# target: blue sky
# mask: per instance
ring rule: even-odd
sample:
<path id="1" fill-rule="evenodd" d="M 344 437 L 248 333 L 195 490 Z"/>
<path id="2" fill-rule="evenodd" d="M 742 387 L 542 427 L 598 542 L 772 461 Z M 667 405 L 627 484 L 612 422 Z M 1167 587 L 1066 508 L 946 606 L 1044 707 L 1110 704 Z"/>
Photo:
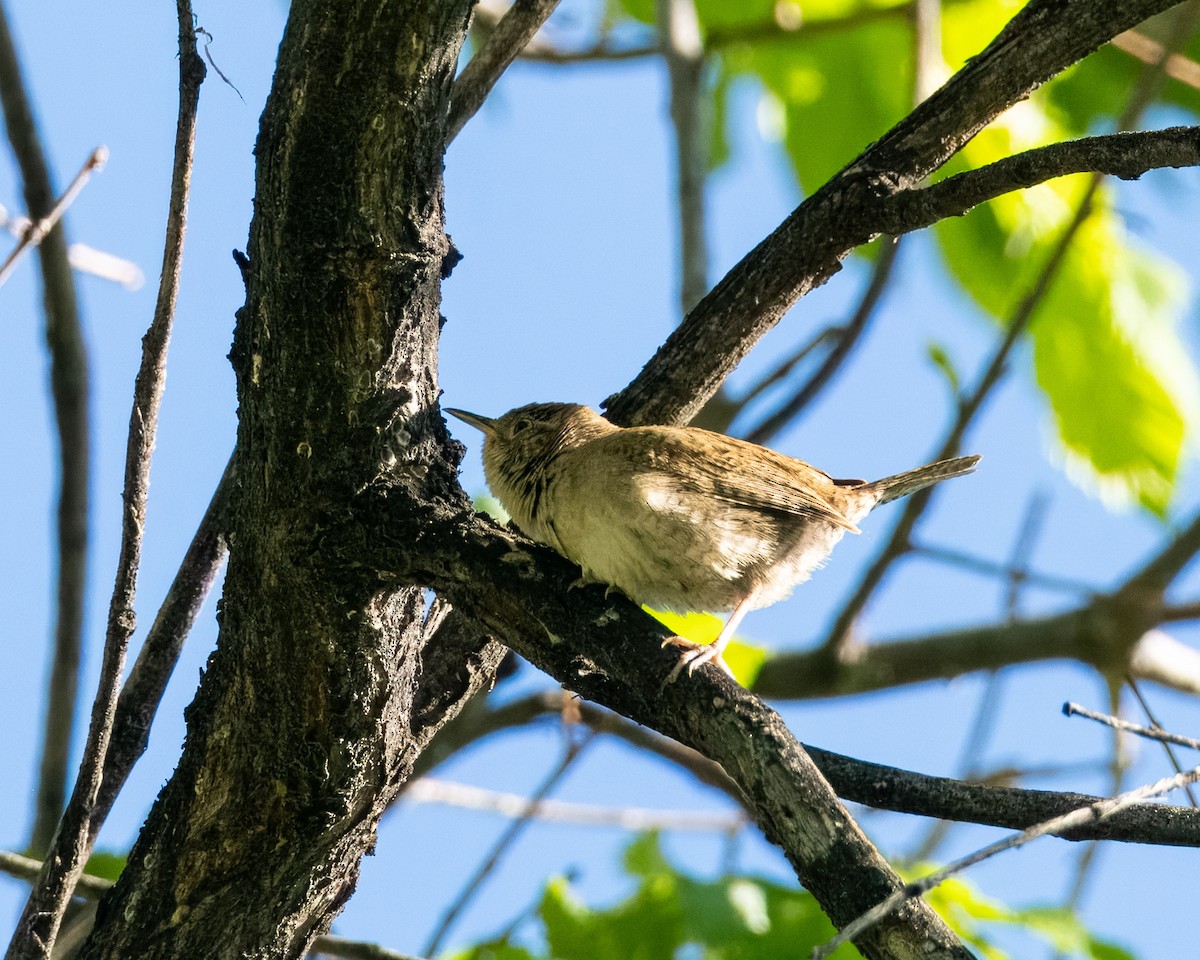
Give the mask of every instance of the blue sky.
<path id="1" fill-rule="evenodd" d="M 535 399 L 597 403 L 630 379 L 674 324 L 676 259 L 663 71 L 651 62 L 610 69 L 517 66 L 451 148 L 446 163 L 448 228 L 464 257 L 445 288 L 441 373 L 446 402 L 491 415 Z M 135 293 L 86 276 L 78 282 L 94 380 L 93 544 L 84 691 L 91 698 L 117 544 L 120 481 L 132 382 L 153 303 L 176 109 L 175 11 L 121 0 L 90 19 L 60 0 L 10 10 L 58 184 L 64 186 L 95 145 L 107 144 L 112 158 L 68 214 L 69 236 L 139 263 L 150 281 Z M 243 288 L 229 251 L 245 245 L 253 191 L 252 149 L 282 23 L 280 4 L 197 6 L 216 63 L 240 90 L 244 101 L 211 70 L 203 90 L 187 256 L 155 463 L 138 611 L 148 625 L 226 461 L 236 427 L 233 379 L 226 357 Z M 29 824 L 50 625 L 53 455 L 36 276 L 30 260 L 0 293 L 5 349 L 0 351 L 1 459 L 0 622 L 7 623 L 0 742 L 9 789 L 0 794 L 0 848 L 20 849 Z M 898 281 L 860 354 L 807 418 L 775 440 L 776 447 L 840 475 L 875 477 L 927 460 L 948 421 L 946 386 L 924 357 L 928 342 L 944 343 L 967 372 L 992 345 L 995 330 L 948 284 L 926 239 L 916 236 L 902 250 Z M 1163 535 L 1160 525 L 1137 514 L 1112 515 L 1056 470 L 1044 406 L 1019 362 L 966 443 L 986 458 L 979 474 L 950 484 L 921 531 L 927 540 L 1004 560 L 1033 493 L 1051 498 L 1034 566 L 1104 587 L 1118 581 Z M 337 932 L 415 952 L 504 822 L 485 814 L 404 805 L 390 813 Z M 800 739 L 859 757 L 952 776 L 985 680 L 972 678 L 832 703 L 784 705 L 783 712 Z M 1096 675 L 1073 665 L 1050 665 L 1008 673 L 984 763 L 1073 768 L 1029 785 L 1088 791 L 1105 790 L 1104 772 L 1073 767 L 1107 755 L 1104 733 L 1058 714 L 1064 699 L 1107 706 Z M 1181 956 L 1190 891 L 1168 879 L 1196 865 L 1188 851 L 1110 845 L 1102 850 L 1084 916 L 1097 932 L 1125 941 L 1145 959 Z M 755 90 L 744 88 L 734 98 L 735 161 L 710 183 L 712 274 L 714 281 L 793 208 L 799 195 L 775 147 L 757 136 Z M 532 900 L 546 874 L 578 867 L 584 896 L 603 899 L 621 892 L 615 856 L 628 838 L 614 830 L 534 826 L 471 908 L 454 939 L 492 932 Z M 889 637 L 993 619 L 1003 603 L 1003 587 L 958 570 L 910 560 L 892 579 L 863 622 L 868 637 Z M 720 808 L 722 799 L 619 745 L 601 742 L 571 774 L 558 796 L 596 804 Z M 210 603 L 176 673 L 150 747 L 104 831 L 102 846 L 127 849 L 155 793 L 173 769 L 183 733 L 182 713 L 216 634 Z M 747 618 L 745 633 L 776 649 L 812 643 L 886 533 L 890 517 L 881 511 L 792 600 Z M 1200 177 L 1195 170 L 1150 175 L 1121 189 L 1121 204 L 1143 239 L 1196 270 L 1193 230 Z M 476 748 L 439 774 L 503 790 L 529 792 L 558 759 L 562 734 L 550 722 Z M 983 892 L 1018 905 L 1057 899 L 1068 886 L 1075 845 L 1048 840 L 971 872 Z M 853 304 L 866 278 L 854 264 L 799 304 L 731 379 L 735 390 Z M 867 812 L 863 825 L 887 852 L 904 853 L 928 824 Z M 717 870 L 723 847 L 719 837 L 669 836 L 667 850 L 696 870 Z M 1200 711 L 1189 698 L 1152 688 L 1153 702 L 1168 728 L 1195 732 Z M 739 844 L 740 866 L 787 878 L 787 864 L 764 841 L 748 834 Z M 451 429 L 469 446 L 462 481 L 471 493 L 484 490 L 475 433 L 456 423 Z M 959 855 L 997 835 L 980 827 L 954 832 L 944 855 Z M 8 155 L 0 157 L 0 203 L 19 212 L 19 189 Z M 1130 783 L 1164 775 L 1160 754 L 1139 747 Z M 20 884 L 0 879 L 0 914 L 15 917 L 24 896 Z M 1200 501 L 1193 461 L 1179 503 L 1182 517 Z M 1062 596 L 1031 590 L 1026 613 L 1061 607 Z M 528 667 L 510 686 L 513 693 L 548 684 Z M 1194 356 L 1198 339 L 1194 299 L 1184 320 Z M 1181 596 L 1195 598 L 1200 578 L 1194 569 Z M 1178 628 L 1176 636 L 1197 643 L 1197 631 Z"/>

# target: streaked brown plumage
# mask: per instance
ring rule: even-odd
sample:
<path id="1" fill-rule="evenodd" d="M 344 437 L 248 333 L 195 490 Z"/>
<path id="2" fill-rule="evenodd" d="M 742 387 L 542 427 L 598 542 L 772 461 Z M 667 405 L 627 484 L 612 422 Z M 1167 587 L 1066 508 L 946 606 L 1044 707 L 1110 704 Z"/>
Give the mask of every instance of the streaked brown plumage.
<path id="1" fill-rule="evenodd" d="M 783 600 L 823 562 L 839 539 L 878 504 L 902 497 L 942 480 L 972 472 L 979 456 L 943 461 L 876 481 L 836 480 L 808 464 L 754 444 L 693 427 L 616 427 L 585 405 L 550 403 L 525 405 L 494 419 L 452 408 L 446 411 L 484 432 L 483 463 L 490 488 L 522 531 L 581 566 L 584 582 L 599 582 L 618 588 L 636 602 L 671 611 L 732 611 L 717 641 L 709 647 L 678 638 L 666 641 L 686 648 L 670 679 L 711 658 L 724 667 L 720 654 L 746 611 Z"/>

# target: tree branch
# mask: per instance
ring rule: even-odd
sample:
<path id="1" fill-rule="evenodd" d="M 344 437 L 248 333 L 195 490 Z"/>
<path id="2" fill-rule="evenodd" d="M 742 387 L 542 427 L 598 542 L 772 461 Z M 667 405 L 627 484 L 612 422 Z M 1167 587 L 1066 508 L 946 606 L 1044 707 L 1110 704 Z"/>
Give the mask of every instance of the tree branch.
<path id="1" fill-rule="evenodd" d="M 154 316 L 143 342 L 143 356 L 137 379 L 127 447 L 121 548 L 100 670 L 100 678 L 79 775 L 42 872 L 27 901 L 6 955 L 7 960 L 31 960 L 49 956 L 63 915 L 91 847 L 90 822 L 100 787 L 127 644 L 135 623 L 133 605 L 148 490 L 150 459 L 154 444 L 159 405 L 165 380 L 165 359 L 178 288 L 193 152 L 198 95 L 205 68 L 196 50 L 195 27 L 188 0 L 177 0 L 179 31 L 180 103 L 176 134 L 175 155 L 162 277 Z"/>
<path id="2" fill-rule="evenodd" d="M 1085 0 L 1035 0 L 1022 9 L 996 39 L 940 89 L 809 198 L 724 277 L 668 339 L 628 387 L 604 401 L 610 418 L 621 424 L 686 422 L 695 414 L 754 345 L 798 299 L 839 271 L 841 260 L 857 246 L 888 228 L 877 221 L 878 209 L 888 196 L 913 188 L 944 163 L 989 122 L 1055 74 L 1127 28 L 1172 5 L 1172 0 L 1140 0 L 1115 6 L 1098 6 Z"/>
<path id="3" fill-rule="evenodd" d="M 478 517 L 411 518 L 412 528 L 397 511 L 395 499 L 380 490 L 364 493 L 354 528 L 343 529 L 339 550 L 361 558 L 371 557 L 388 576 L 418 579 L 449 599 L 455 607 L 573 691 L 682 742 L 723 766 L 747 797 L 749 811 L 769 839 L 783 849 L 805 887 L 814 894 L 835 924 L 844 923 L 902 883 L 850 818 L 807 755 L 774 712 L 718 670 L 703 669 L 685 681 L 663 685 L 677 658 L 660 648 L 663 628 L 626 600 L 605 602 L 603 589 L 568 590 L 579 571 L 566 560 Z M 893 957 L 897 942 L 932 956 L 968 956 L 950 932 L 926 906 L 914 902 L 912 911 L 857 945 L 866 957 Z M 413 569 L 413 536 L 425 547 Z"/>
<path id="4" fill-rule="evenodd" d="M 708 253 L 705 202 L 705 184 L 708 148 L 707 129 L 702 83 L 705 64 L 704 49 L 694 0 L 656 0 L 656 18 L 661 50 L 667 66 L 670 95 L 670 113 L 676 148 L 676 185 L 681 269 L 680 288 L 681 317 L 693 308 L 708 291 Z"/>
<path id="5" fill-rule="evenodd" d="M 952 821 L 1020 829 L 1103 798 L 1083 794 L 999 786 L 976 781 L 927 775 L 845 756 L 806 743 L 802 746 L 841 799 L 879 809 Z M 689 747 L 590 703 L 580 702 L 581 720 L 597 733 L 606 733 L 682 767 L 702 782 L 719 789 L 741 807 L 749 806 L 745 796 L 719 765 Z M 1171 846 L 1200 846 L 1200 810 L 1149 804 L 1131 808 L 1109 821 L 1060 835 L 1070 841 L 1110 840 Z M 559 693 L 537 693 L 475 714 L 474 723 L 463 715 L 455 722 L 454 736 L 460 745 L 503 731 L 526 725 L 541 716 L 556 716 L 562 711 Z"/>
<path id="6" fill-rule="evenodd" d="M 65 232 L 60 223 L 49 230 L 38 245 L 50 365 L 50 374 L 60 466 L 57 496 L 57 576 L 53 658 L 49 679 L 35 815 L 29 847 L 40 852 L 47 849 L 65 801 L 73 720 L 76 715 L 88 540 L 88 499 L 90 447 L 87 352 L 79 319 L 74 280 L 69 263 Z M 55 210 L 55 194 L 4 8 L 0 4 L 0 103 L 3 107 L 8 137 L 21 173 L 28 214 L 32 223 L 26 234 L 31 240 L 38 224 Z"/>
<path id="7" fill-rule="evenodd" d="M 227 528 L 229 502 L 235 459 L 231 457 L 143 644 L 117 702 L 109 748 L 105 757 L 102 782 L 89 827 L 93 842 L 134 766 L 146 748 L 155 714 L 184 644 L 214 583 L 227 552 L 224 539 Z"/>
<path id="8" fill-rule="evenodd" d="M 948 178 L 932 186 L 896 194 L 880 204 L 879 219 L 883 232 L 899 234 L 925 228 L 949 217 L 962 215 L 983 202 L 1063 176 L 1085 173 L 1111 175 L 1128 180 L 1136 179 L 1150 170 L 1200 165 L 1200 127 L 1190 126 L 1143 132 L 1124 132 L 1085 138 L 1030 150 Z"/>
<path id="9" fill-rule="evenodd" d="M 560 0 L 514 0 L 513 4 L 497 24 L 481 49 L 472 56 L 453 86 L 446 143 L 452 142 L 472 116 L 477 112 L 495 84 L 549 17 Z"/>

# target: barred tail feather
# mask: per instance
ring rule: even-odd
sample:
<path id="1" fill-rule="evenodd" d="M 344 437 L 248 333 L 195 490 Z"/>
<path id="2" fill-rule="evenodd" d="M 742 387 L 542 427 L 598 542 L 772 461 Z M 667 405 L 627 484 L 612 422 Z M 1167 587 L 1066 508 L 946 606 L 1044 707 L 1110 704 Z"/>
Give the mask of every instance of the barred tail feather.
<path id="1" fill-rule="evenodd" d="M 982 456 L 975 455 L 941 461 L 878 480 L 866 485 L 865 490 L 870 490 L 879 496 L 878 503 L 884 503 L 907 496 L 943 480 L 972 473 Z"/>

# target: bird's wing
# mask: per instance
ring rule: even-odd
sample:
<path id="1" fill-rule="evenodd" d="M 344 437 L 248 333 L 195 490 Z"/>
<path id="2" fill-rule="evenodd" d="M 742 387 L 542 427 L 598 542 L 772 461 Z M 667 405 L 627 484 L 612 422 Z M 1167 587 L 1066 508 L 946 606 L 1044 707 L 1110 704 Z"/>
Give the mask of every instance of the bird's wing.
<path id="1" fill-rule="evenodd" d="M 857 532 L 857 528 L 836 505 L 840 486 L 846 485 L 808 464 L 744 441 L 693 428 L 660 428 L 628 428 L 604 440 L 626 436 L 621 448 L 635 474 L 652 474 L 655 488 L 675 488 L 683 496 L 705 496 L 725 503 L 819 520 Z"/>

